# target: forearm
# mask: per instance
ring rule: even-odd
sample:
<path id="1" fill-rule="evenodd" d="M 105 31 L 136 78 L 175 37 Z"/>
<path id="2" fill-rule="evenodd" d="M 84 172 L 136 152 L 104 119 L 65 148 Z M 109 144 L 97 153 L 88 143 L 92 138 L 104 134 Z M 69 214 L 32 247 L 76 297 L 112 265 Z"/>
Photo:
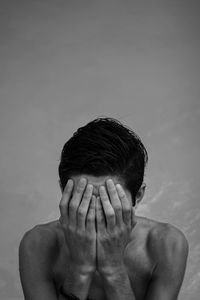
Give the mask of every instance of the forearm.
<path id="1" fill-rule="evenodd" d="M 61 292 L 64 294 L 72 294 L 74 295 L 81 300 L 83 300 L 87 299 L 88 294 L 90 285 L 91 283 L 91 277 L 92 275 L 85 274 L 81 274 L 77 272 L 73 271 L 70 272 L 69 271 L 62 286 Z"/>
<path id="2" fill-rule="evenodd" d="M 120 272 L 114 272 L 112 275 L 106 276 L 103 277 L 105 292 L 108 300 L 136 300 L 136 298 L 132 289 L 128 275 L 126 271 L 127 270 L 120 270 Z"/>

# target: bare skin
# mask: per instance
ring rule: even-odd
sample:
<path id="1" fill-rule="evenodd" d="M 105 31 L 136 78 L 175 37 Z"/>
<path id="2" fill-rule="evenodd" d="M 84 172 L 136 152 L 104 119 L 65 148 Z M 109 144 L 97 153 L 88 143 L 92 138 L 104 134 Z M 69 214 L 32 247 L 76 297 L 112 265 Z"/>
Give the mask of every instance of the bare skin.
<path id="1" fill-rule="evenodd" d="M 61 287 L 65 293 L 72 293 L 80 299 L 86 299 L 88 295 L 95 300 L 136 300 L 176 300 L 184 277 L 188 251 L 188 244 L 183 234 L 176 228 L 168 224 L 158 222 L 144 218 L 135 216 L 130 193 L 121 186 L 117 178 L 101 177 L 96 178 L 86 175 L 84 180 L 79 176 L 75 176 L 69 181 L 63 193 L 60 205 L 61 216 L 59 220 L 45 224 L 38 225 L 24 235 L 19 247 L 19 260 L 20 274 L 25 300 L 62 300 L 66 298 L 59 292 Z M 140 189 L 135 202 L 139 202 L 142 198 L 144 190 Z"/>

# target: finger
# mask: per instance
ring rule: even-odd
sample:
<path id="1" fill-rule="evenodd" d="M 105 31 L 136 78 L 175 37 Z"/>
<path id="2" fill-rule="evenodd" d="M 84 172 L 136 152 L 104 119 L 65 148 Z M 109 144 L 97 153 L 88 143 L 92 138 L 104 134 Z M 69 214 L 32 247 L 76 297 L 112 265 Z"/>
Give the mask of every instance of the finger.
<path id="1" fill-rule="evenodd" d="M 132 207 L 131 212 L 131 228 L 133 228 L 137 223 L 135 213 L 135 209 L 136 208 Z"/>
<path id="2" fill-rule="evenodd" d="M 94 234 L 96 230 L 95 229 L 95 205 L 96 197 L 93 195 L 90 201 L 90 203 L 88 213 L 86 219 L 86 229 L 89 233 Z"/>
<path id="3" fill-rule="evenodd" d="M 83 194 L 87 183 L 87 181 L 85 178 L 81 178 L 78 183 L 77 188 L 76 188 L 72 197 L 69 204 L 69 223 L 71 227 L 76 227 L 77 219 L 77 210 L 81 201 L 82 197 Z"/>
<path id="4" fill-rule="evenodd" d="M 123 219 L 124 223 L 128 226 L 131 226 L 131 204 L 126 196 L 126 194 L 124 190 L 120 184 L 117 184 L 116 187 L 119 197 L 121 201 L 122 209 Z"/>
<path id="5" fill-rule="evenodd" d="M 83 195 L 82 199 L 77 211 L 77 228 L 83 230 L 85 230 L 85 223 L 88 210 L 90 202 L 92 195 L 93 190 L 93 186 L 92 184 L 88 184 Z"/>
<path id="6" fill-rule="evenodd" d="M 103 210 L 105 215 L 107 226 L 107 227 L 109 230 L 113 230 L 115 226 L 116 222 L 115 213 L 113 208 L 109 200 L 109 199 L 108 195 L 104 186 L 101 186 L 99 189 L 100 196 L 102 205 L 103 206 Z"/>
<path id="7" fill-rule="evenodd" d="M 59 206 L 60 211 L 61 215 L 60 222 L 63 224 L 67 224 L 68 220 L 68 207 L 69 201 L 71 197 L 74 184 L 72 179 L 69 179 L 67 183 L 63 192 L 61 200 Z"/>
<path id="8" fill-rule="evenodd" d="M 105 218 L 104 217 L 103 208 L 99 197 L 97 197 L 96 200 L 96 215 L 97 229 L 97 233 L 101 233 L 105 232 L 106 228 Z"/>
<path id="9" fill-rule="evenodd" d="M 107 187 L 109 196 L 111 201 L 112 206 L 114 210 L 116 218 L 116 224 L 120 226 L 123 222 L 122 211 L 122 207 L 121 202 L 118 195 L 115 185 L 112 180 L 113 179 L 108 179 L 106 183 L 107 183 Z"/>

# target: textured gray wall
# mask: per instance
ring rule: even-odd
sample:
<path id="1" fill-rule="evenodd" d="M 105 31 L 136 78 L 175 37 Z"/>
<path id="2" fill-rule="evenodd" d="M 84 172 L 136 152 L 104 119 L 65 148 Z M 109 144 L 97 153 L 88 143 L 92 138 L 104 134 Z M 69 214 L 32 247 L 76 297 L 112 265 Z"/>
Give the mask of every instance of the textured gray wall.
<path id="1" fill-rule="evenodd" d="M 99 115 L 105 115 L 117 118 L 135 130 L 141 137 L 149 152 L 149 164 L 146 174 L 147 190 L 145 198 L 138 210 L 138 214 L 172 223 L 184 232 L 190 242 L 190 252 L 186 275 L 180 296 L 184 300 L 198 300 L 200 291 L 200 236 L 199 232 L 200 218 L 199 192 L 200 172 L 199 148 L 200 144 L 200 107 L 199 94 L 200 65 L 199 61 L 200 45 L 199 31 L 200 27 L 198 1 L 171 0 L 163 1 L 140 1 L 128 0 L 118 1 L 34 0 L 1 0 L 0 25 L 1 34 L 0 45 L 1 84 L 0 89 L 0 233 L 1 237 L 0 256 L 0 300 L 18 300 L 23 298 L 18 273 L 18 244 L 24 232 L 36 224 L 53 220 L 59 216 L 58 206 L 61 196 L 58 184 L 57 168 L 61 149 L 64 143 L 77 128 Z"/>

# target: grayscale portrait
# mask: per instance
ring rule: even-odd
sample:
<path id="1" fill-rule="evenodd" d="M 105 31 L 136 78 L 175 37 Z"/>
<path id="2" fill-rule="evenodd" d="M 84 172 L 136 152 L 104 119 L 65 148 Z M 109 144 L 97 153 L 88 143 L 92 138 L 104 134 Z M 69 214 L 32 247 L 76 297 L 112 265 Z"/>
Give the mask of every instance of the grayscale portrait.
<path id="1" fill-rule="evenodd" d="M 200 49 L 199 28 L 199 3 L 195 1 L 151 1 L 108 0 L 97 1 L 59 0 L 17 1 L 11 0 L 1 2 L 1 73 L 0 90 L 1 94 L 0 109 L 0 190 L 1 194 L 0 209 L 1 240 L 0 255 L 0 300 L 63 300 L 67 299 L 98 300 L 199 300 L 200 287 L 200 240 L 199 231 L 200 211 L 198 187 L 200 179 L 199 149 L 200 145 L 199 56 Z"/>

